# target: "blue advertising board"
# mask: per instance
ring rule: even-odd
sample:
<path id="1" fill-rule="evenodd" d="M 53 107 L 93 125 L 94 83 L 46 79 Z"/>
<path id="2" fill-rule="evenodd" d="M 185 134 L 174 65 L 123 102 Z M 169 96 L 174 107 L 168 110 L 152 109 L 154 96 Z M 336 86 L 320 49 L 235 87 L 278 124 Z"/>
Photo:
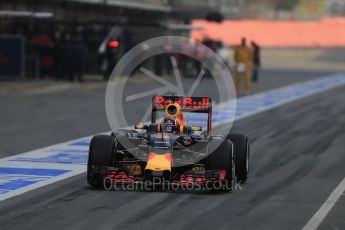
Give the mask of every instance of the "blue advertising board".
<path id="1" fill-rule="evenodd" d="M 0 79 L 13 79 L 18 78 L 23 76 L 23 72 L 25 67 L 24 64 L 25 59 L 24 54 L 25 56 L 24 47 L 24 41 L 23 37 L 19 36 L 8 35 L 2 35 L 0 38 Z"/>

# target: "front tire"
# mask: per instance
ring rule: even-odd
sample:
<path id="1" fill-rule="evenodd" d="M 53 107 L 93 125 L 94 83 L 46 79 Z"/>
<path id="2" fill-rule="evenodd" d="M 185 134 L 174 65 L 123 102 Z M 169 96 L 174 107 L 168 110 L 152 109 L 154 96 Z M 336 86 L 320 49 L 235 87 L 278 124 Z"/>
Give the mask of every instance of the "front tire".
<path id="1" fill-rule="evenodd" d="M 103 179 L 102 175 L 94 173 L 93 170 L 94 167 L 100 167 L 105 166 L 114 167 L 114 155 L 115 151 L 114 142 L 114 137 L 107 135 L 98 135 L 93 137 L 90 143 L 88 160 L 87 169 L 87 181 L 91 186 L 96 187 L 103 187 Z"/>
<path id="2" fill-rule="evenodd" d="M 213 189 L 216 191 L 230 191 L 233 189 L 234 175 L 234 159 L 233 148 L 232 144 L 229 140 L 221 138 L 222 139 L 216 140 L 215 139 L 211 140 L 211 144 L 219 145 L 207 158 L 207 169 L 210 170 L 226 170 L 225 183 L 225 185 L 218 189 Z"/>

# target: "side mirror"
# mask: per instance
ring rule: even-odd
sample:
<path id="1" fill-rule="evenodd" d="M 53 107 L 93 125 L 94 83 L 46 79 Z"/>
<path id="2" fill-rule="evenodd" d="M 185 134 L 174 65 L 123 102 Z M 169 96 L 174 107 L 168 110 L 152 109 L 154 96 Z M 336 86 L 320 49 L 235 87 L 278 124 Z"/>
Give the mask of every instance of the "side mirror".
<path id="1" fill-rule="evenodd" d="M 192 131 L 202 131 L 202 127 L 198 126 L 193 126 L 191 127 Z"/>
<path id="2" fill-rule="evenodd" d="M 142 123 L 136 123 L 135 125 L 135 129 L 144 129 L 145 127 L 146 126 Z"/>

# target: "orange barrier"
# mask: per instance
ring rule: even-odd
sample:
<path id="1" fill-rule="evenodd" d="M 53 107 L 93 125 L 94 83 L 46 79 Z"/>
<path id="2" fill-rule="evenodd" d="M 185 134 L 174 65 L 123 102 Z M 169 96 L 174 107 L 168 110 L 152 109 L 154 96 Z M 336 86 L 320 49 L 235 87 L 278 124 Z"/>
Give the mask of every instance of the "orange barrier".
<path id="1" fill-rule="evenodd" d="M 271 47 L 341 47 L 345 46 L 345 18 L 330 18 L 317 21 L 279 21 L 257 20 L 227 20 L 220 23 L 210 22 L 202 20 L 194 20 L 191 24 L 203 26 L 204 30 L 196 30 L 192 31 L 192 38 L 200 41 L 204 39 L 206 36 L 213 39 L 222 40 L 229 45 L 234 45 L 239 44 L 242 37 L 246 37 L 249 41 L 253 40 L 262 46 Z"/>

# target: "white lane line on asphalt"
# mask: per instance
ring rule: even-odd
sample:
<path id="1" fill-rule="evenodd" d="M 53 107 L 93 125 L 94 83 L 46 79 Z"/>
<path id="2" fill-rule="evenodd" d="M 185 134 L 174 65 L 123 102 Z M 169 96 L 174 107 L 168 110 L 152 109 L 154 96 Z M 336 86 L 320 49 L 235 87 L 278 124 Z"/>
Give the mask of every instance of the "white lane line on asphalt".
<path id="1" fill-rule="evenodd" d="M 25 153 L 15 155 L 0 159 L 0 201 L 32 190 L 85 172 L 86 168 L 88 146 L 92 136 L 88 136 L 74 140 L 42 148 Z M 337 74 L 331 76 L 278 88 L 250 96 L 238 99 L 238 104 L 236 112 L 223 109 L 221 114 L 216 113 L 213 117 L 218 119 L 214 120 L 214 126 L 227 122 L 241 119 L 285 104 L 302 98 L 340 86 L 345 85 L 345 74 Z M 22 170 L 23 178 L 18 178 L 16 173 L 12 172 L 17 170 Z M 50 170 L 56 174 L 42 178 L 42 174 L 46 173 Z M 221 105 L 217 105 L 221 108 L 229 103 L 235 103 L 231 101 Z M 248 104 L 254 110 L 247 110 Z"/>
<path id="2" fill-rule="evenodd" d="M 344 195 L 345 189 L 345 177 L 330 195 L 320 208 L 313 216 L 303 228 L 302 230 L 316 230 L 331 210 L 342 195 Z"/>

